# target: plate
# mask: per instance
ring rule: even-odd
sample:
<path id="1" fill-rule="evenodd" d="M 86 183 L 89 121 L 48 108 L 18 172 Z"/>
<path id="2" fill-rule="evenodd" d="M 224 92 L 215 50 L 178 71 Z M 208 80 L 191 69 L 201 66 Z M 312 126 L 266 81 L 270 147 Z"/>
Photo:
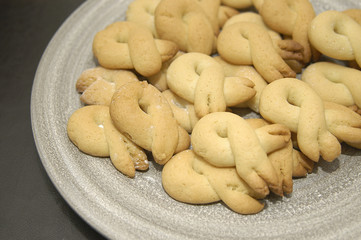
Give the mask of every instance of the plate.
<path id="1" fill-rule="evenodd" d="M 67 120 L 74 111 L 82 106 L 75 88 L 76 80 L 83 70 L 96 66 L 92 53 L 91 46 L 94 34 L 112 22 L 124 19 L 126 9 L 130 1 L 118 0 L 89 0 L 79 7 L 63 24 L 52 39 L 43 55 L 38 67 L 33 86 L 31 104 L 31 114 L 34 137 L 41 160 L 50 178 L 69 205 L 93 227 L 105 236 L 112 239 L 252 239 L 264 237 L 271 239 L 353 239 L 361 237 L 361 152 L 344 145 L 342 155 L 332 163 L 321 161 L 315 171 L 306 178 L 294 180 L 294 192 L 289 196 L 282 199 L 274 198 L 267 199 L 265 209 L 258 214 L 247 216 L 236 214 L 220 203 L 199 206 L 181 203 L 172 199 L 163 191 L 161 183 L 161 167 L 152 162 L 149 171 L 137 174 L 134 179 L 127 178 L 115 169 L 108 158 L 94 158 L 81 153 L 68 139 L 66 131 Z M 332 9 L 343 10 L 350 7 L 361 7 L 359 0 L 340 1 L 314 0 L 313 4 L 317 13 Z"/>

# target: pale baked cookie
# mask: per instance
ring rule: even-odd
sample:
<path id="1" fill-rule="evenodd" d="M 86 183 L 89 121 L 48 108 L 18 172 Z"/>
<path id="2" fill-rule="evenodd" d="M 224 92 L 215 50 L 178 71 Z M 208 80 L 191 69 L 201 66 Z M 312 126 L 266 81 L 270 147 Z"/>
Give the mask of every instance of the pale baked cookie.
<path id="1" fill-rule="evenodd" d="M 222 0 L 221 2 L 223 5 L 238 9 L 243 9 L 251 7 L 253 4 L 252 0 Z"/>
<path id="2" fill-rule="evenodd" d="M 333 102 L 349 107 L 353 108 L 361 114 L 361 71 L 334 63 L 328 62 L 318 62 L 308 66 L 304 71 L 302 75 L 302 80 L 309 84 L 318 94 L 324 101 L 328 101 Z"/>
<path id="3" fill-rule="evenodd" d="M 286 77 L 295 77 L 296 73 L 290 68 L 278 53 L 276 49 L 274 48 L 272 40 L 265 28 L 254 23 L 246 22 L 238 22 L 225 27 L 218 36 L 217 45 L 217 49 L 220 56 L 228 62 L 238 65 L 253 65 L 267 82 L 271 82 L 278 79 Z"/>
<path id="4" fill-rule="evenodd" d="M 133 22 L 143 26 L 150 30 L 155 38 L 159 38 L 157 33 L 156 30 L 154 22 L 154 13 L 156 8 L 160 1 L 161 0 L 133 0 L 128 6 L 126 13 L 126 21 Z"/>
<path id="5" fill-rule="evenodd" d="M 114 93 L 110 106 L 110 114 L 116 128 L 135 143 L 146 150 L 151 151 L 155 161 L 160 164 L 164 164 L 176 153 L 188 148 L 190 143 L 190 138 L 187 132 L 179 126 L 174 117 L 172 110 L 164 96 L 156 88 L 145 81 L 141 82 L 140 81 L 124 85 Z"/>
<path id="6" fill-rule="evenodd" d="M 162 92 L 163 91 L 167 90 L 168 88 L 166 77 L 169 66 L 174 60 L 183 54 L 184 54 L 183 52 L 179 51 L 173 58 L 163 63 L 162 66 L 161 70 L 156 74 L 147 78 L 147 80 L 159 90 Z"/>
<path id="7" fill-rule="evenodd" d="M 356 148 L 361 149 L 361 116 L 350 109 L 342 105 L 336 103 L 328 102 L 324 102 L 325 110 L 326 121 L 329 131 L 339 139 L 339 141 L 347 143 L 347 144 Z"/>
<path id="8" fill-rule="evenodd" d="M 309 28 L 309 39 L 313 46 L 323 54 L 329 57 L 341 60 L 355 60 L 360 67 L 361 65 L 361 46 L 360 42 L 361 36 L 361 25 L 357 23 L 354 19 L 349 17 L 346 13 L 330 10 L 318 14 L 312 21 Z"/>
<path id="9" fill-rule="evenodd" d="M 206 14 L 200 5 L 194 0 L 180 0 L 176 1 L 170 0 L 161 0 L 155 11 L 155 24 L 157 32 L 161 39 L 164 39 L 172 41 L 176 43 L 181 51 L 186 52 L 200 52 L 209 55 L 214 52 L 215 48 L 216 37 L 214 33 L 212 25 Z"/>
<path id="10" fill-rule="evenodd" d="M 254 83 L 248 79 L 237 77 L 225 77 L 223 68 L 219 63 L 210 56 L 199 53 L 186 53 L 172 62 L 167 71 L 167 79 L 168 87 L 176 94 L 186 100 L 194 104 L 195 110 L 198 117 L 202 117 L 211 112 L 226 111 L 227 106 L 231 107 L 248 100 L 255 95 Z"/>
<path id="11" fill-rule="evenodd" d="M 151 31 L 144 27 L 132 22 L 122 21 L 110 24 L 105 29 L 98 32 L 95 36 L 93 42 L 93 52 L 100 65 L 106 68 L 115 69 L 135 69 L 140 74 L 147 77 L 155 74 L 161 70 L 162 63 L 170 59 L 178 52 L 178 48 L 176 44 L 170 41 L 158 39 L 154 39 Z"/>
<path id="12" fill-rule="evenodd" d="M 226 77 L 241 77 L 246 78 L 250 80 L 254 83 L 254 87 L 253 88 L 256 92 L 255 96 L 250 99 L 233 107 L 237 108 L 249 108 L 258 113 L 259 113 L 259 102 L 260 96 L 262 91 L 267 85 L 268 84 L 256 70 L 252 66 L 236 65 L 231 64 L 223 60 L 220 56 L 217 56 L 213 58 L 219 63 L 220 63 L 223 68 Z"/>
<path id="13" fill-rule="evenodd" d="M 312 5 L 309 0 L 265 0 L 259 1 L 255 5 L 267 26 L 276 31 L 287 36 L 291 36 L 293 40 L 297 42 L 303 46 L 303 63 L 305 64 L 311 61 L 311 55 L 315 55 L 317 59 L 317 52 L 312 49 L 308 37 L 308 28 L 311 22 L 316 15 Z"/>
<path id="14" fill-rule="evenodd" d="M 315 91 L 306 83 L 294 78 L 280 79 L 269 84 L 264 89 L 261 95 L 260 104 L 260 113 L 262 117 L 271 122 L 286 125 L 292 132 L 297 133 L 297 144 L 300 149 L 307 157 L 316 162 L 319 160 L 320 155 L 327 161 L 332 161 L 340 155 L 341 151 L 341 145 L 335 136 L 328 130 L 326 122 L 324 105 L 323 101 Z"/>
<path id="15" fill-rule="evenodd" d="M 286 127 L 279 124 L 274 124 L 262 127 L 255 130 L 241 116 L 228 112 L 217 112 L 208 114 L 199 120 L 193 129 L 191 140 L 193 151 L 211 164 L 217 167 L 235 167 L 239 176 L 253 189 L 260 194 L 267 195 L 270 189 L 274 192 L 280 195 L 282 194 L 282 186 L 275 170 L 267 155 L 267 154 L 284 147 L 290 142 L 290 132 Z"/>
<path id="16" fill-rule="evenodd" d="M 128 177 L 135 177 L 135 170 L 147 170 L 149 165 L 148 162 L 147 157 L 143 150 L 118 131 L 113 124 L 109 114 L 109 107 L 98 105 L 92 105 L 83 107 L 75 111 L 68 120 L 67 131 L 69 138 L 81 151 L 87 154 L 98 157 L 110 157 L 111 160 L 116 169 L 117 169 Z"/>
<path id="17" fill-rule="evenodd" d="M 256 192 L 245 183 L 238 175 L 234 167 L 227 167 L 219 168 L 211 165 L 198 156 L 191 150 L 187 150 L 177 154 L 163 167 L 162 174 L 162 184 L 164 189 L 170 196 L 178 201 L 193 204 L 204 204 L 222 201 L 232 210 L 241 214 L 254 214 L 259 212 L 264 208 L 264 204 L 256 200 L 266 197 Z"/>
<path id="18" fill-rule="evenodd" d="M 193 104 L 187 101 L 173 93 L 170 89 L 163 91 L 162 94 L 167 100 L 169 104 L 172 109 L 174 116 L 180 126 L 185 129 L 188 133 L 192 132 L 193 128 L 198 121 L 199 119 L 196 114 Z"/>
<path id="19" fill-rule="evenodd" d="M 297 42 L 291 39 L 282 39 L 281 35 L 277 32 L 269 28 L 263 21 L 262 17 L 258 14 L 254 12 L 244 12 L 236 15 L 231 18 L 225 23 L 224 28 L 235 23 L 244 22 L 248 22 L 257 24 L 267 30 L 268 33 L 271 38 L 273 45 L 277 52 L 285 61 L 292 69 L 298 73 L 302 70 L 303 65 L 299 62 L 303 60 L 303 46 Z"/>
<path id="20" fill-rule="evenodd" d="M 301 152 L 295 149 L 293 151 L 293 164 L 292 177 L 295 178 L 304 177 L 309 173 L 311 173 L 314 167 L 314 162 Z"/>
<path id="21" fill-rule="evenodd" d="M 116 89 L 125 84 L 131 82 L 138 81 L 137 76 L 133 72 L 126 70 L 115 70 L 107 69 L 100 66 L 88 69 L 83 71 L 77 80 L 76 84 L 76 88 L 78 92 L 82 93 L 80 99 L 84 104 L 91 105 L 109 105 L 112 97 Z"/>
<path id="22" fill-rule="evenodd" d="M 349 16 L 354 19 L 357 23 L 361 25 L 361 9 L 348 9 L 342 12 L 346 14 Z"/>

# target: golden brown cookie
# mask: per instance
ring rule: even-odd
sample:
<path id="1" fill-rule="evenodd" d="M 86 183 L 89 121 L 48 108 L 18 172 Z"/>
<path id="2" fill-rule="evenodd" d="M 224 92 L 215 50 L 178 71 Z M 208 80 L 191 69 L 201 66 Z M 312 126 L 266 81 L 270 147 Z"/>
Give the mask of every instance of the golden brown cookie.
<path id="1" fill-rule="evenodd" d="M 237 65 L 253 65 L 267 82 L 271 82 L 278 79 L 286 77 L 295 77 L 296 73 L 290 68 L 274 48 L 272 40 L 265 28 L 254 23 L 246 22 L 238 22 L 225 27 L 218 36 L 217 45 L 217 49 L 220 56 L 228 62 Z"/>
<path id="2" fill-rule="evenodd" d="M 255 130 L 241 116 L 227 112 L 218 112 L 216 113 L 211 113 L 205 116 L 198 121 L 193 130 L 191 137 L 192 148 L 194 152 L 216 167 L 235 167 L 239 175 L 252 189 L 261 194 L 267 195 L 269 192 L 269 188 L 281 195 L 282 191 L 282 187 L 280 183 L 275 170 L 267 155 L 267 154 L 284 147 L 290 142 L 290 132 L 286 127 L 278 124 L 274 124 L 262 127 Z"/>
<path id="3" fill-rule="evenodd" d="M 191 150 L 186 150 L 175 155 L 164 167 L 162 171 L 162 182 L 164 190 L 173 198 L 182 202 L 194 204 L 204 204 L 222 201 L 231 209 L 236 212 L 242 214 L 254 214 L 260 212 L 265 205 L 257 200 L 266 197 L 251 189 L 238 175 L 234 167 L 225 167 L 221 168 L 215 167 L 205 161 Z"/>
<path id="4" fill-rule="evenodd" d="M 320 155 L 327 161 L 332 161 L 340 155 L 341 151 L 341 145 L 335 136 L 328 130 L 326 122 L 324 105 L 323 101 L 315 91 L 306 83 L 294 78 L 284 78 L 273 82 L 267 85 L 262 92 L 260 102 L 260 112 L 263 118 L 271 122 L 286 125 L 292 132 L 297 133 L 297 144 L 300 149 L 307 157 L 316 162 L 319 160 Z"/>
<path id="5" fill-rule="evenodd" d="M 329 10 L 321 13 L 314 18 L 311 23 L 309 29 L 309 40 L 316 49 L 326 56 L 340 60 L 355 60 L 360 67 L 361 65 L 361 47 L 360 43 L 361 35 L 361 25 L 356 22 L 355 20 L 344 13 L 332 10 Z"/>
<path id="6" fill-rule="evenodd" d="M 195 110 L 198 117 L 202 117 L 207 114 L 213 112 L 226 111 L 227 106 L 234 106 L 240 103 L 248 100 L 254 96 L 256 92 L 253 88 L 254 83 L 248 79 L 237 77 L 225 77 L 224 72 L 220 64 L 210 56 L 200 53 L 186 53 L 172 62 L 167 71 L 167 83 L 169 88 L 176 94 L 182 98 L 194 104 Z"/>
<path id="7" fill-rule="evenodd" d="M 302 75 L 302 80 L 310 85 L 318 94 L 324 101 L 328 101 L 337 103 L 345 106 L 354 108 L 361 113 L 361 71 L 334 63 L 328 62 L 318 62 L 308 66 L 304 71 Z"/>
<path id="8" fill-rule="evenodd" d="M 118 131 L 113 124 L 109 114 L 109 107 L 98 105 L 92 105 L 83 107 L 75 111 L 68 120 L 67 129 L 67 133 L 71 141 L 83 152 L 90 155 L 100 157 L 110 157 L 113 164 L 118 170 L 129 177 L 135 177 L 135 170 L 147 170 L 149 165 L 147 157 L 143 150 Z"/>
<path id="9" fill-rule="evenodd" d="M 186 52 L 198 52 L 210 55 L 214 50 L 216 38 L 213 30 L 213 26 L 201 6 L 195 0 L 180 0 L 176 1 L 170 0 L 161 0 L 156 9 L 155 14 L 155 24 L 157 32 L 160 38 L 175 42 L 181 51 Z"/>
<path id="10" fill-rule="evenodd" d="M 115 69 L 135 69 L 140 74 L 147 77 L 155 74 L 160 71 L 163 62 L 169 60 L 178 52 L 178 48 L 176 44 L 170 41 L 157 39 L 154 39 L 151 31 L 144 27 L 132 22 L 122 21 L 110 24 L 104 29 L 98 32 L 95 36 L 93 42 L 93 52 L 100 65 L 106 68 Z"/>
<path id="11" fill-rule="evenodd" d="M 153 86 L 144 81 L 131 83 L 124 85 L 114 93 L 110 106 L 110 114 L 114 124 L 117 129 L 138 145 L 146 150 L 151 151 L 155 161 L 160 164 L 164 164 L 176 153 L 188 148 L 190 143 L 189 135 L 184 129 L 179 126 L 174 117 L 172 110 L 164 96 Z"/>

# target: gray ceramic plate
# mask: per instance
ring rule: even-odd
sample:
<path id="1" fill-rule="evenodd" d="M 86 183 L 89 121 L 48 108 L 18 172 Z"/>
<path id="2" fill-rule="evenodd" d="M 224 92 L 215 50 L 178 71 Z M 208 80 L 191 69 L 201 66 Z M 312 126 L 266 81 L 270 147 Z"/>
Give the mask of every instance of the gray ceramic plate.
<path id="1" fill-rule="evenodd" d="M 361 152 L 345 146 L 341 156 L 332 163 L 321 162 L 314 173 L 303 179 L 294 180 L 294 191 L 291 196 L 280 199 L 270 199 L 266 201 L 266 208 L 259 214 L 248 216 L 236 214 L 220 203 L 207 205 L 197 206 L 180 203 L 172 199 L 163 191 L 161 183 L 161 168 L 152 163 L 148 172 L 136 174 L 135 179 L 130 179 L 117 172 L 108 158 L 95 158 L 82 154 L 68 139 L 66 131 L 67 121 L 72 112 L 81 107 L 78 94 L 75 89 L 76 79 L 84 69 L 96 66 L 91 49 L 91 45 L 94 34 L 112 22 L 123 19 L 129 1 L 117 0 L 89 0 L 73 13 L 58 31 L 50 43 L 40 62 L 33 86 L 31 108 L 32 124 L 37 147 L 43 164 L 49 176 L 59 191 L 73 209 L 92 226 L 107 237 L 112 238 L 141 239 L 253 239 L 266 237 L 271 239 L 352 239 L 361 237 Z M 343 10 L 349 7 L 361 7 L 361 2 L 357 0 L 342 1 L 314 0 L 314 6 L 317 12 L 332 9 Z"/>

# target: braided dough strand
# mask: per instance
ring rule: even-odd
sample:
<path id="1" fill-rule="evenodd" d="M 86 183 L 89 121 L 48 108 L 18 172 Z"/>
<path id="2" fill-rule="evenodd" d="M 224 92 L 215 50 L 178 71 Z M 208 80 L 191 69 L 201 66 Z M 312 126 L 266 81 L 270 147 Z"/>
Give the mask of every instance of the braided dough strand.
<path id="1" fill-rule="evenodd" d="M 309 29 L 309 38 L 313 46 L 322 53 L 327 56 L 340 60 L 356 60 L 357 64 L 361 67 L 361 46 L 360 42 L 361 36 L 361 25 L 359 24 L 353 19 L 346 14 L 341 12 L 330 10 L 321 13 L 314 18 L 311 23 Z"/>
<path id="2" fill-rule="evenodd" d="M 320 154 L 325 161 L 332 161 L 341 154 L 341 147 L 336 137 L 328 131 L 326 123 L 324 106 L 322 100 L 314 90 L 306 83 L 294 78 L 285 78 L 273 82 L 266 87 L 261 94 L 260 107 L 260 113 L 265 119 L 271 122 L 283 124 L 287 126 L 292 132 L 297 133 L 297 143 L 302 152 L 313 161 L 318 162 Z"/>
<path id="3" fill-rule="evenodd" d="M 178 52 L 178 48 L 176 44 L 170 41 L 157 39 L 154 39 L 152 33 L 147 28 L 132 22 L 116 22 L 109 25 L 103 30 L 98 32 L 95 36 L 93 42 L 93 53 L 103 67 L 111 69 L 134 69 L 142 75 L 145 76 L 150 76 L 155 74 L 160 71 L 163 62 L 170 59 Z"/>
<path id="4" fill-rule="evenodd" d="M 254 23 L 246 22 L 239 22 L 230 25 L 223 29 L 218 38 L 217 45 L 217 49 L 220 56 L 230 63 L 238 65 L 251 65 L 253 64 L 256 69 L 268 83 L 278 79 L 286 77 L 295 77 L 296 74 L 284 61 L 273 46 L 273 42 L 265 28 Z"/>
<path id="5" fill-rule="evenodd" d="M 142 82 L 136 82 L 127 84 L 121 87 L 118 91 L 114 93 L 110 107 L 110 114 L 117 129 L 128 136 L 133 141 L 138 145 L 147 150 L 152 152 L 155 161 L 160 164 L 164 164 L 172 157 L 174 153 L 181 151 L 188 148 L 190 141 L 188 133 L 177 124 L 172 111 L 167 101 L 155 87 L 144 81 Z"/>
<path id="6" fill-rule="evenodd" d="M 82 151 L 93 156 L 102 157 L 110 157 L 114 167 L 127 176 L 131 177 L 135 177 L 135 169 L 142 170 L 148 169 L 148 162 L 147 157 L 143 150 L 136 145 L 116 129 L 113 124 L 109 114 L 109 107 L 98 105 L 93 105 L 80 108 L 72 114 L 68 121 L 67 128 L 67 132 L 70 140 Z"/>
<path id="7" fill-rule="evenodd" d="M 328 101 L 333 102 L 349 107 L 356 105 L 357 109 L 361 109 L 361 71 L 351 68 L 328 62 L 318 62 L 308 66 L 304 71 L 302 75 L 302 80 L 310 85 L 319 95 L 324 101 Z"/>
<path id="8" fill-rule="evenodd" d="M 265 205 L 257 200 L 266 197 L 257 193 L 248 186 L 238 175 L 235 168 L 221 168 L 215 167 L 205 161 L 191 150 L 186 150 L 175 155 L 164 167 L 162 173 L 162 183 L 165 190 L 171 197 L 179 201 L 194 204 L 203 204 L 216 202 L 222 200 L 229 208 L 238 213 L 245 214 L 252 214 L 260 212 Z"/>
<path id="9" fill-rule="evenodd" d="M 181 51 L 188 52 L 200 52 L 209 55 L 213 52 L 216 39 L 211 22 L 200 5 L 195 0 L 179 0 L 175 1 L 171 0 L 161 0 L 156 9 L 155 14 L 155 24 L 157 32 L 161 39 L 164 39 L 172 41 L 176 43 Z"/>
<path id="10" fill-rule="evenodd" d="M 278 193 L 282 192 L 282 189 L 277 189 L 280 187 L 279 180 L 273 167 L 266 154 L 283 147 L 290 141 L 289 130 L 285 127 L 272 125 L 263 127 L 255 130 L 242 118 L 235 114 L 227 112 L 218 112 L 209 114 L 200 119 L 195 126 L 192 133 L 191 139 L 193 150 L 211 164 L 218 167 L 236 167 L 239 176 L 252 188 L 257 192 L 266 195 L 269 193 L 268 185 Z"/>
<path id="11" fill-rule="evenodd" d="M 226 106 L 233 106 L 246 101 L 253 97 L 256 93 L 254 89 L 254 83 L 248 79 L 236 77 L 225 77 L 224 72 L 220 64 L 210 56 L 199 53 L 186 53 L 173 61 L 169 67 L 167 73 L 167 83 L 169 88 L 176 94 L 186 100 L 194 104 L 195 110 L 198 117 L 202 117 L 209 113 L 226 111 Z"/>

